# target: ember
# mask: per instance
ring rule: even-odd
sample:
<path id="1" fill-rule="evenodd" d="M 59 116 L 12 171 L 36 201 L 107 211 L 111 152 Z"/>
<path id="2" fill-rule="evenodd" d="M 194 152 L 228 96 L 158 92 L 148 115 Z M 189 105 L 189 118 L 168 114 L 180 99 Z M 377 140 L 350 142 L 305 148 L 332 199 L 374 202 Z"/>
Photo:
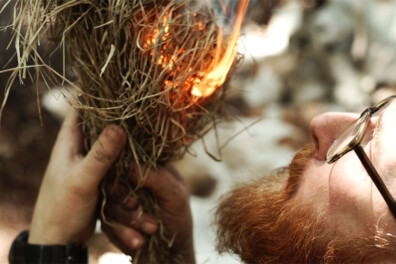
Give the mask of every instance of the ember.
<path id="1" fill-rule="evenodd" d="M 189 99 L 195 101 L 202 98 L 211 96 L 217 89 L 223 85 L 236 57 L 237 52 L 236 48 L 241 26 L 250 0 L 241 1 L 238 8 L 236 21 L 231 35 L 226 46 L 223 43 L 223 35 L 220 29 L 218 32 L 217 41 L 211 56 L 198 71 L 194 70 L 190 63 L 194 60 L 195 52 L 187 54 L 186 49 L 178 46 L 178 39 L 171 34 L 171 31 L 175 32 L 179 30 L 180 25 L 169 22 L 175 20 L 179 14 L 166 10 L 161 17 L 154 17 L 154 23 L 150 21 L 153 27 L 145 30 L 140 39 L 143 54 L 151 56 L 151 62 L 160 66 L 165 70 L 167 76 L 163 89 L 166 90 L 174 89 L 178 91 L 187 91 L 193 97 Z M 202 36 L 201 32 L 208 30 L 204 21 L 208 19 L 201 16 L 203 15 L 194 13 L 192 24 L 190 28 L 193 38 L 199 40 Z M 189 77 L 182 79 L 177 77 L 180 72 L 189 72 Z M 136 17 L 150 17 L 147 13 L 146 16 L 140 15 Z M 140 23 L 143 21 L 133 21 Z M 153 20 L 152 16 L 150 20 Z"/>

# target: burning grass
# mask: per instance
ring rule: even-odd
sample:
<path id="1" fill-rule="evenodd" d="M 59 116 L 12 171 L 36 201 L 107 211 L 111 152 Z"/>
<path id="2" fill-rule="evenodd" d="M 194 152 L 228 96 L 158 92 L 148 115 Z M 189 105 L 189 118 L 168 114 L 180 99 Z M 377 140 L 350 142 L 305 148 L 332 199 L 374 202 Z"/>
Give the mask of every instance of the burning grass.
<path id="1" fill-rule="evenodd" d="M 85 138 L 85 146 L 88 151 L 104 127 L 110 123 L 118 123 L 128 132 L 128 145 L 103 182 L 103 190 L 116 184 L 128 185 L 131 195 L 138 197 L 140 210 L 150 213 L 159 218 L 155 200 L 141 185 L 150 169 L 155 169 L 157 165 L 181 158 L 193 142 L 201 137 L 216 124 L 216 120 L 221 116 L 225 90 L 223 85 L 236 56 L 235 46 L 239 31 L 231 39 L 232 43 L 225 44 L 212 10 L 198 1 L 150 0 L 17 0 L 16 10 L 20 11 L 14 21 L 16 43 L 19 66 L 12 76 L 9 87 L 18 76 L 22 80 L 28 76 L 43 80 L 48 86 L 66 82 L 73 86 L 74 107 L 80 110 Z M 57 73 L 44 63 L 36 51 L 42 36 L 51 37 L 68 54 L 69 62 L 78 76 L 78 83 L 73 83 L 65 78 L 63 73 Z M 140 256 L 144 262 L 157 263 L 180 263 L 177 252 L 172 251 L 172 236 L 166 236 L 166 229 L 161 231 L 147 240 L 146 247 L 132 257 L 136 263 Z M 138 184 L 131 183 L 128 177 L 131 170 L 138 171 L 140 180 Z M 29 71 L 28 60 L 34 61 L 35 72 Z M 246 12 L 247 1 L 242 1 L 246 6 L 241 5 L 240 13 Z M 103 208 L 106 202 L 106 195 L 103 191 Z M 103 222 L 108 220 L 102 213 Z M 26 32 L 22 33 L 22 28 L 26 28 Z"/>

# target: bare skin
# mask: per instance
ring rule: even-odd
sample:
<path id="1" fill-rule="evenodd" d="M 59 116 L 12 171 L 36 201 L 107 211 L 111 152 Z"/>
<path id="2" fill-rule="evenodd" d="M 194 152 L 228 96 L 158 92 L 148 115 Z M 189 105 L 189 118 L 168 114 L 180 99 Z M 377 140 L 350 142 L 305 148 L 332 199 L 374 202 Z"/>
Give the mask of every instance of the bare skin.
<path id="1" fill-rule="evenodd" d="M 65 120 L 52 151 L 51 157 L 43 180 L 35 207 L 28 242 L 34 244 L 58 244 L 83 243 L 92 236 L 98 215 L 97 210 L 100 182 L 124 147 L 126 140 L 126 134 L 119 126 L 113 125 L 106 127 L 87 155 L 83 154 L 82 134 L 78 122 L 78 115 L 73 111 Z M 186 263 L 195 263 L 192 238 L 192 221 L 188 198 L 188 193 L 182 178 L 171 168 L 162 167 L 157 171 L 152 171 L 144 184 L 158 199 L 161 213 L 167 230 L 178 232 L 175 242 L 175 246 L 184 257 Z M 106 210 L 112 221 L 119 223 L 117 228 L 102 225 L 103 229 L 114 243 L 119 246 L 121 250 L 128 254 L 142 247 L 144 243 L 143 234 L 152 234 L 158 231 L 158 224 L 151 215 L 144 214 L 139 217 L 135 210 L 136 202 L 132 197 L 126 197 L 126 193 L 121 189 L 110 195 Z M 132 172 L 130 178 L 136 181 L 136 175 Z"/>
<path id="2" fill-rule="evenodd" d="M 170 234 L 169 238 L 176 233 L 173 249 L 184 257 L 184 263 L 195 263 L 192 232 L 192 219 L 189 202 L 189 196 L 184 181 L 172 167 L 162 167 L 157 171 L 151 171 L 146 180 L 143 186 L 148 189 L 156 196 L 160 210 L 160 215 L 166 230 Z M 111 198 L 112 202 L 110 202 L 106 211 L 109 216 L 122 225 L 112 226 L 102 223 L 102 229 L 117 246 L 125 253 L 129 254 L 136 250 L 140 249 L 145 243 L 142 233 L 152 234 L 158 230 L 158 226 L 154 219 L 149 215 L 145 214 L 137 218 L 136 201 L 133 197 L 127 197 L 127 192 L 120 187 Z M 132 173 L 130 178 L 134 181 L 137 181 L 136 174 Z"/>
<path id="3" fill-rule="evenodd" d="M 126 139 L 125 133 L 118 127 L 113 125 L 106 128 L 85 158 L 82 152 L 82 137 L 81 132 L 77 124 L 78 120 L 77 114 L 73 112 L 66 119 L 58 135 L 40 190 L 34 211 L 29 239 L 29 243 L 42 244 L 60 244 L 84 242 L 93 234 L 95 223 L 95 213 L 99 195 L 99 183 L 124 146 Z"/>

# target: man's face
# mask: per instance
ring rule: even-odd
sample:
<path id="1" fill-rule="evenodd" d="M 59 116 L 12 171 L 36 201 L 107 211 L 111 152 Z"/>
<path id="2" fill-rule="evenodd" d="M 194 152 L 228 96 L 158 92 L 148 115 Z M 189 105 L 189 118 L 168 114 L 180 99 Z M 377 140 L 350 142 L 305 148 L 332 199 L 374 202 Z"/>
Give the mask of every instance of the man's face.
<path id="1" fill-rule="evenodd" d="M 216 219 L 218 227 L 219 250 L 235 252 L 247 263 L 318 263 L 354 263 L 388 261 L 393 262 L 396 258 L 396 221 L 385 202 L 355 153 L 351 151 L 333 164 L 327 164 L 325 158 L 327 151 L 336 138 L 355 121 L 359 118 L 359 114 L 333 113 L 318 115 L 310 124 L 315 145 L 309 145 L 297 154 L 286 171 L 270 178 L 265 177 L 255 182 L 238 188 L 225 197 L 218 209 Z M 361 144 L 392 194 L 396 197 L 396 105 L 395 101 L 376 117 L 370 120 L 366 134 Z"/>
<path id="2" fill-rule="evenodd" d="M 333 141 L 349 126 L 360 117 L 356 114 L 334 113 L 327 113 L 318 116 L 311 122 L 311 129 L 315 144 L 315 151 L 312 159 L 300 177 L 300 185 L 294 198 L 297 201 L 306 201 L 310 199 L 317 199 L 315 205 L 318 210 L 324 213 L 328 226 L 337 232 L 353 235 L 368 235 L 372 227 L 377 225 L 396 235 L 396 220 L 393 216 L 383 198 L 369 176 L 354 151 L 350 152 L 333 164 L 326 164 L 325 159 L 326 153 Z M 362 146 L 393 196 L 396 197 L 396 103 L 392 102 L 377 118 L 371 118 Z"/>

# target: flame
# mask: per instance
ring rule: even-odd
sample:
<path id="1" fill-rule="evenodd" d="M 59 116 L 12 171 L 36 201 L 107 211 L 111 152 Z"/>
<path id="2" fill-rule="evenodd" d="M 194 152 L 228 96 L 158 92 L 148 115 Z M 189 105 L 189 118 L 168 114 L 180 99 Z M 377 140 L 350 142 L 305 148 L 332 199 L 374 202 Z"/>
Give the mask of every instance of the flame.
<path id="1" fill-rule="evenodd" d="M 172 34 L 169 22 L 175 14 L 167 10 L 160 19 L 156 20 L 150 29 L 144 32 L 142 41 L 143 53 L 149 55 L 154 63 L 167 71 L 171 76 L 175 76 L 178 71 L 186 71 L 191 72 L 191 76 L 184 80 L 170 79 L 164 81 L 164 89 L 167 90 L 171 88 L 182 91 L 186 91 L 196 99 L 208 97 L 214 93 L 225 81 L 228 73 L 236 57 L 237 51 L 236 46 L 240 34 L 241 26 L 250 0 L 241 0 L 238 7 L 236 20 L 233 29 L 232 34 L 229 38 L 226 46 L 223 45 L 223 34 L 219 30 L 216 46 L 214 53 L 213 60 L 206 69 L 208 70 L 192 73 L 193 69 L 191 67 L 186 70 L 185 65 L 180 63 L 180 58 L 184 58 L 185 49 L 181 48 L 170 53 L 168 49 L 172 49 Z M 192 30 L 196 32 L 202 31 L 206 29 L 205 23 L 201 21 L 198 14 L 194 12 L 195 22 Z M 160 47 L 156 52 L 154 47 Z M 160 42 L 165 44 L 158 45 Z M 178 65 L 174 64 L 178 61 Z"/>
<path id="2" fill-rule="evenodd" d="M 239 37 L 244 16 L 245 16 L 249 2 L 249 0 L 241 0 L 238 7 L 237 16 L 233 29 L 233 34 L 229 38 L 226 49 L 224 52 L 223 43 L 223 37 L 221 32 L 219 32 L 217 48 L 215 52 L 215 59 L 207 72 L 200 73 L 201 76 L 203 76 L 200 80 L 196 82 L 191 91 L 192 95 L 199 97 L 207 97 L 213 94 L 220 86 L 224 84 L 228 73 L 236 57 L 237 53 L 237 42 Z"/>

